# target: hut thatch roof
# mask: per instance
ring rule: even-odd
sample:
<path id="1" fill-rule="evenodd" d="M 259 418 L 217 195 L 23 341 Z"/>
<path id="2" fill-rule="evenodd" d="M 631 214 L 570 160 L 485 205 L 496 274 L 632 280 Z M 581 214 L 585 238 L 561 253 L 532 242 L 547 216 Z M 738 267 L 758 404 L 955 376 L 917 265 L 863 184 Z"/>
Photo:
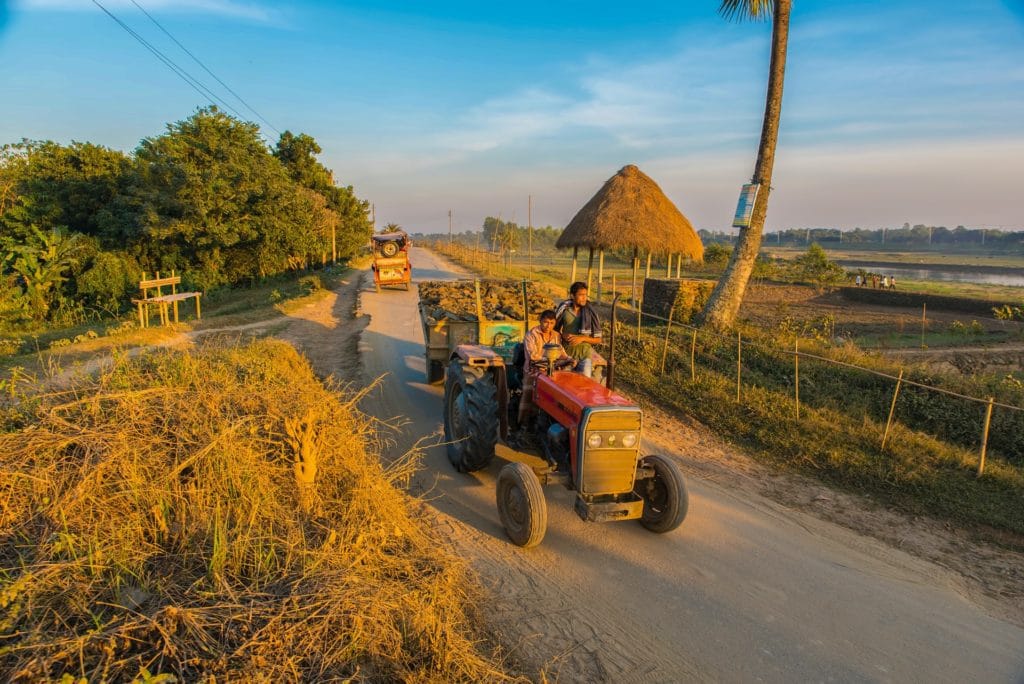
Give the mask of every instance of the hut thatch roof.
<path id="1" fill-rule="evenodd" d="M 607 181 L 568 224 L 556 243 L 556 247 L 590 247 L 601 249 L 636 246 L 645 251 L 676 254 L 681 253 L 697 261 L 703 260 L 703 246 L 691 223 L 668 198 L 654 181 L 633 165 L 627 165 Z"/>

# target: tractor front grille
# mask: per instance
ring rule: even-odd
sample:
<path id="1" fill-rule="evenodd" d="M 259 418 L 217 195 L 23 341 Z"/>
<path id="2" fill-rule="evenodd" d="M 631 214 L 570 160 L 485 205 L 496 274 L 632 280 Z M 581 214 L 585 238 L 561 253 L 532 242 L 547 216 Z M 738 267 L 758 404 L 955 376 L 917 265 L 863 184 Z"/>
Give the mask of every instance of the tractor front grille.
<path id="1" fill-rule="evenodd" d="M 581 455 L 579 491 L 584 495 L 614 494 L 632 491 L 640 443 L 631 448 L 610 448 L 606 446 L 599 448 L 587 447 L 587 436 L 596 432 L 607 434 L 642 433 L 642 414 L 639 408 L 609 407 L 605 408 L 593 408 L 586 411 L 580 434 L 579 451 Z"/>

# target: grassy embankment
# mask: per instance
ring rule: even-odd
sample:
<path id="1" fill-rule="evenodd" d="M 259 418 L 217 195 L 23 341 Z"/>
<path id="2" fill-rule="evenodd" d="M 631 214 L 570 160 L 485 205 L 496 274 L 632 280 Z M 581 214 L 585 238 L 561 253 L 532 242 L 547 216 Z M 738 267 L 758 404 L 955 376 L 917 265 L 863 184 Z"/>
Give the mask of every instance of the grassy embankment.
<path id="1" fill-rule="evenodd" d="M 792 357 L 761 351 L 748 344 L 743 351 L 741 402 L 736 401 L 736 340 L 698 334 L 696 381 L 690 379 L 690 332 L 677 327 L 663 374 L 660 370 L 664 325 L 646 325 L 637 342 L 635 322 L 619 335 L 623 345 L 618 353 L 620 377 L 639 398 L 649 400 L 676 412 L 694 416 L 724 438 L 746 446 L 753 457 L 776 467 L 800 471 L 915 513 L 926 513 L 973 525 L 989 526 L 1024 536 L 1024 511 L 1019 504 L 1024 494 L 1024 413 L 995 410 L 984 477 L 975 477 L 984 409 L 980 405 L 904 385 L 896 412 L 896 423 L 883 452 L 880 446 L 895 382 L 853 369 L 807 360 L 801 362 L 801 412 L 798 420 L 794 398 Z M 994 395 L 1010 404 L 1024 406 L 1024 391 L 1019 382 L 937 376 L 924 369 L 910 368 L 906 377 L 929 384 L 951 383 L 951 389 L 975 396 Z M 822 341 L 802 340 L 800 349 L 895 375 L 898 371 L 894 363 L 847 346 L 837 349 Z M 793 337 L 783 340 L 771 333 L 747 328 L 743 337 L 772 349 L 792 349 Z M 562 296 L 569 273 L 547 273 L 535 268 L 535 275 L 549 284 L 557 296 Z M 526 269 L 514 267 L 503 275 L 526 278 Z M 624 311 L 623 318 L 635 320 L 635 316 Z"/>
<path id="2" fill-rule="evenodd" d="M 64 327 L 28 324 L 15 329 L 0 327 L 0 379 L 9 377 L 12 368 L 29 369 L 30 376 L 42 373 L 52 364 L 63 366 L 114 348 L 124 349 L 156 344 L 180 332 L 244 325 L 284 315 L 326 296 L 364 263 L 357 260 L 350 268 L 340 267 L 306 273 L 298 272 L 273 277 L 251 286 L 227 287 L 212 291 L 202 298 L 202 320 L 195 320 L 191 301 L 180 307 L 180 324 L 161 327 L 155 313 L 151 311 L 151 327 L 140 330 L 134 308 L 117 318 L 102 319 Z"/>
<path id="3" fill-rule="evenodd" d="M 482 646 L 473 607 L 475 586 L 465 569 L 411 512 L 409 500 L 394 487 L 415 466 L 410 458 L 384 471 L 370 451 L 372 426 L 353 407 L 355 400 L 323 386 L 293 347 L 266 339 L 246 346 L 208 346 L 191 353 L 160 351 L 133 360 L 121 357 L 110 370 L 65 392 L 23 397 L 0 408 L 0 666 L 4 681 L 170 681 L 164 674 L 186 681 L 476 681 L 508 678 Z"/>

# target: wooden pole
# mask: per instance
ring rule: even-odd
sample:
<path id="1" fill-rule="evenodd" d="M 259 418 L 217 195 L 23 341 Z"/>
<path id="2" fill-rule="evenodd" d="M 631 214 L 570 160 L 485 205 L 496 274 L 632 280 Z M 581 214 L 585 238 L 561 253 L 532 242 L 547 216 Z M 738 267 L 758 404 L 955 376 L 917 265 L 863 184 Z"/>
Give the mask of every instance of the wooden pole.
<path id="1" fill-rule="evenodd" d="M 901 385 L 904 372 L 901 368 L 898 378 L 890 408 L 887 421 L 882 440 L 881 447 L 884 451 L 885 444 L 889 435 L 894 415 L 895 408 Z"/>
<path id="2" fill-rule="evenodd" d="M 927 322 L 926 317 L 926 303 L 922 303 L 922 313 L 921 336 L 921 347 L 922 349 L 926 348 L 925 339 L 925 335 Z"/>
<path id="3" fill-rule="evenodd" d="M 599 248 L 598 272 L 597 295 L 597 301 L 600 302 L 602 298 L 604 267 L 604 250 Z"/>
<path id="4" fill-rule="evenodd" d="M 676 275 L 676 279 L 681 279 L 681 266 L 683 258 L 683 254 L 681 253 L 677 255 Z"/>
<path id="5" fill-rule="evenodd" d="M 577 272 L 577 261 L 578 247 L 574 246 L 573 251 L 571 271 L 570 278 L 570 284 L 576 282 Z"/>
<path id="6" fill-rule="evenodd" d="M 587 286 L 588 294 L 591 288 L 592 276 L 594 262 L 594 248 L 590 246 L 589 250 L 588 265 L 586 282 Z"/>
<path id="7" fill-rule="evenodd" d="M 795 338 L 795 354 L 794 358 L 795 368 L 795 397 L 796 417 L 798 421 L 800 417 L 799 381 L 799 338 Z"/>
<path id="8" fill-rule="evenodd" d="M 695 370 L 695 351 L 696 345 L 697 331 L 695 327 L 692 332 L 691 347 L 690 367 L 691 371 L 691 381 L 695 382 L 696 377 Z"/>
<path id="9" fill-rule="evenodd" d="M 651 267 L 652 255 L 651 251 L 648 251 L 646 262 L 645 279 L 649 279 L 651 272 Z"/>
<path id="10" fill-rule="evenodd" d="M 664 375 L 667 355 L 667 349 L 669 341 L 670 332 L 674 310 L 674 304 L 670 308 L 663 346 L 663 351 L 661 361 L 660 372 Z"/>
<path id="11" fill-rule="evenodd" d="M 977 473 L 977 478 L 983 475 L 986 458 L 987 448 L 994 398 L 990 396 L 987 406 L 983 430 L 980 457 Z"/>
<path id="12" fill-rule="evenodd" d="M 741 335 L 740 331 L 737 331 L 737 355 L 736 398 L 738 404 L 741 400 Z"/>
<path id="13" fill-rule="evenodd" d="M 336 223 L 332 222 L 331 230 L 332 234 L 332 265 L 337 265 L 337 256 L 336 233 Z"/>
<path id="14" fill-rule="evenodd" d="M 611 295 L 614 304 L 614 299 L 617 292 L 617 282 L 616 275 L 613 271 L 612 276 L 612 286 Z M 614 334 L 618 334 L 618 330 L 616 329 Z"/>
<path id="15" fill-rule="evenodd" d="M 672 253 L 667 253 L 667 266 L 666 277 L 671 279 L 672 275 L 672 271 L 673 257 Z"/>
<path id="16" fill-rule="evenodd" d="M 634 246 L 634 250 L 632 264 L 632 275 L 631 298 L 631 304 L 634 308 L 637 306 L 636 287 L 637 274 L 639 266 L 638 248 Z"/>

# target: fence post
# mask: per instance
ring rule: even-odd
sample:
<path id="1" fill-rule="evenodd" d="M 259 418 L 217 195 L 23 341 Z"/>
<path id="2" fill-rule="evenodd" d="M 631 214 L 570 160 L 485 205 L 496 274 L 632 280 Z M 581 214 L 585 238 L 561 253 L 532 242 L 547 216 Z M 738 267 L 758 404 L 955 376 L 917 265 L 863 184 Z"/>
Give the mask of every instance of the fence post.
<path id="1" fill-rule="evenodd" d="M 737 331 L 737 355 L 736 398 L 738 404 L 741 400 L 741 335 L 740 331 Z"/>
<path id="2" fill-rule="evenodd" d="M 639 344 L 641 337 L 642 313 L 642 300 L 641 300 L 637 309 L 637 341 Z"/>
<path id="3" fill-rule="evenodd" d="M 925 339 L 927 321 L 926 318 L 926 303 L 922 303 L 922 313 L 921 336 L 921 347 L 922 349 L 926 348 Z"/>
<path id="4" fill-rule="evenodd" d="M 695 382 L 696 377 L 695 372 L 695 350 L 696 344 L 697 330 L 698 329 L 694 328 L 692 333 L 691 346 L 690 366 L 691 374 L 691 382 Z"/>
<path id="5" fill-rule="evenodd" d="M 994 397 L 989 397 L 987 405 L 983 431 L 980 458 L 977 473 L 977 477 L 982 477 L 986 460 L 987 444 L 993 408 Z"/>
<path id="6" fill-rule="evenodd" d="M 615 294 L 617 293 L 617 282 L 616 275 L 613 270 L 612 277 L 612 287 L 611 294 L 613 305 L 614 309 L 615 298 Z M 615 330 L 615 332 L 617 335 L 619 331 Z"/>
<path id="7" fill-rule="evenodd" d="M 901 385 L 904 372 L 901 368 L 898 378 L 893 397 L 888 417 L 881 444 L 881 449 L 884 449 L 892 424 L 895 408 Z"/>
<path id="8" fill-rule="evenodd" d="M 670 308 L 663 347 L 663 351 L 661 361 L 661 373 L 664 374 L 667 355 L 667 350 L 674 309 L 674 303 Z"/>
<path id="9" fill-rule="evenodd" d="M 795 367 L 795 396 L 796 418 L 798 421 L 800 417 L 799 379 L 799 339 L 798 336 L 795 340 L 795 353 L 794 357 Z"/>

